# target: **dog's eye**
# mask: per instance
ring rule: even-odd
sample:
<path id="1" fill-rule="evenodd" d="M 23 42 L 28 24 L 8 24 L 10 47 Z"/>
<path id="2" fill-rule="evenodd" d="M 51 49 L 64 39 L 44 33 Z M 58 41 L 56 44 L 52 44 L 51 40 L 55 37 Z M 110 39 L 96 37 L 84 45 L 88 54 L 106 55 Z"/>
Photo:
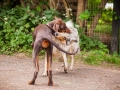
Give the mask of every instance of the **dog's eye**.
<path id="1" fill-rule="evenodd" d="M 66 40 L 66 37 L 64 37 L 64 40 Z"/>
<path id="2" fill-rule="evenodd" d="M 58 33 L 53 34 L 56 36 L 58 36 Z"/>

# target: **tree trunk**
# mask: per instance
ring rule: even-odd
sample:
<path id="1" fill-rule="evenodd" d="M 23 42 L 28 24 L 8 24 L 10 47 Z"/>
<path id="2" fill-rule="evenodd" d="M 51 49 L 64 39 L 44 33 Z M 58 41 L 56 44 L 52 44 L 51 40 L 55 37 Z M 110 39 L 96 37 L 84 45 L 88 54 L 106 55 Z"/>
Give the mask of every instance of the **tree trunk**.
<path id="1" fill-rule="evenodd" d="M 80 27 L 84 27 L 84 21 L 83 21 L 78 18 L 80 14 L 81 13 L 85 10 L 85 6 L 86 0 L 78 0 L 77 15 L 76 20 L 77 23 L 79 23 Z"/>
<path id="2" fill-rule="evenodd" d="M 120 54 L 120 18 L 116 18 L 115 20 L 115 17 L 120 16 L 120 10 L 119 6 L 120 4 L 120 0 L 113 0 L 114 5 L 113 9 L 113 13 L 114 12 L 117 14 L 113 15 L 112 28 L 112 35 L 111 44 L 110 53 L 113 54 L 115 52 Z"/>
<path id="3" fill-rule="evenodd" d="M 88 33 L 89 36 L 93 36 L 94 30 L 95 29 L 97 24 L 98 24 L 98 21 L 101 15 L 99 12 L 98 14 L 96 14 L 94 18 L 93 18 L 89 29 L 87 33 Z M 102 0 L 100 6 L 99 4 L 99 8 L 105 9 L 104 8 L 107 2 L 107 0 Z"/>
<path id="4" fill-rule="evenodd" d="M 53 8 L 53 9 L 57 9 L 57 6 L 54 0 L 49 0 L 49 4 L 51 8 Z M 58 0 L 59 1 L 59 0 Z M 59 2 L 58 3 L 59 3 Z"/>

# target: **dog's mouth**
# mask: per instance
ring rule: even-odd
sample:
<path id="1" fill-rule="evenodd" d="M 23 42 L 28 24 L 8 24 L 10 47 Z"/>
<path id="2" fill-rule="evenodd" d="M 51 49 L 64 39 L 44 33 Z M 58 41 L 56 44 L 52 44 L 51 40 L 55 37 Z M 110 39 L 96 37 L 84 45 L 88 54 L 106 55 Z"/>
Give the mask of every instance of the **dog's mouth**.
<path id="1" fill-rule="evenodd" d="M 59 40 L 61 42 L 67 44 L 65 45 L 69 45 L 74 42 L 79 42 L 74 38 L 75 39 L 71 39 L 72 35 L 71 37 L 70 34 L 63 33 L 55 32 L 54 34 L 55 38 Z"/>
<path id="2" fill-rule="evenodd" d="M 66 38 L 66 45 L 69 45 L 70 43 L 70 38 Z"/>

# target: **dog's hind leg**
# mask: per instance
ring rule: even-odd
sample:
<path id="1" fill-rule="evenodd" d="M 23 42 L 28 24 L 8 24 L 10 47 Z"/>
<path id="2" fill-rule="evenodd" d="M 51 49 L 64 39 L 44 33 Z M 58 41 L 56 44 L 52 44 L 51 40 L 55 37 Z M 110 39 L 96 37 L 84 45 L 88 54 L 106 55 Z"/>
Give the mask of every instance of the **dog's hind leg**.
<path id="1" fill-rule="evenodd" d="M 39 51 L 40 53 L 40 48 L 38 44 L 35 44 L 33 50 L 32 56 L 34 67 L 35 69 L 33 78 L 29 83 L 29 85 L 34 85 L 36 79 L 39 71 L 39 67 L 38 56 Z"/>
<path id="2" fill-rule="evenodd" d="M 52 48 L 53 48 L 51 44 L 47 49 L 46 52 L 47 50 L 47 72 L 49 81 L 48 82 L 48 86 L 53 86 L 52 75 Z"/>
<path id="3" fill-rule="evenodd" d="M 44 71 L 42 75 L 43 76 L 47 76 L 47 55 L 45 51 L 45 62 Z"/>

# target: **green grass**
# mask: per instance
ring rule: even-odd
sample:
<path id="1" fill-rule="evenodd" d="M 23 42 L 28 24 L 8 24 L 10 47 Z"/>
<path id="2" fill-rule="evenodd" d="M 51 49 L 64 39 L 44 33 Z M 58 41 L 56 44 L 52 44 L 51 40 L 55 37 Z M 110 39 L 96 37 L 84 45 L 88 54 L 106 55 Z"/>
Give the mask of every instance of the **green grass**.
<path id="1" fill-rule="evenodd" d="M 99 33 L 111 34 L 112 26 L 111 24 L 106 24 L 102 25 L 97 25 L 94 31 L 94 32 Z"/>
<path id="2" fill-rule="evenodd" d="M 120 68 L 120 55 L 119 57 L 116 53 L 112 54 L 114 55 L 106 54 L 104 52 L 97 50 L 93 50 L 92 52 L 92 50 L 88 52 L 82 52 L 81 57 L 84 63 L 92 65 L 102 65 L 104 63 L 111 64 L 117 66 L 119 66 Z"/>

